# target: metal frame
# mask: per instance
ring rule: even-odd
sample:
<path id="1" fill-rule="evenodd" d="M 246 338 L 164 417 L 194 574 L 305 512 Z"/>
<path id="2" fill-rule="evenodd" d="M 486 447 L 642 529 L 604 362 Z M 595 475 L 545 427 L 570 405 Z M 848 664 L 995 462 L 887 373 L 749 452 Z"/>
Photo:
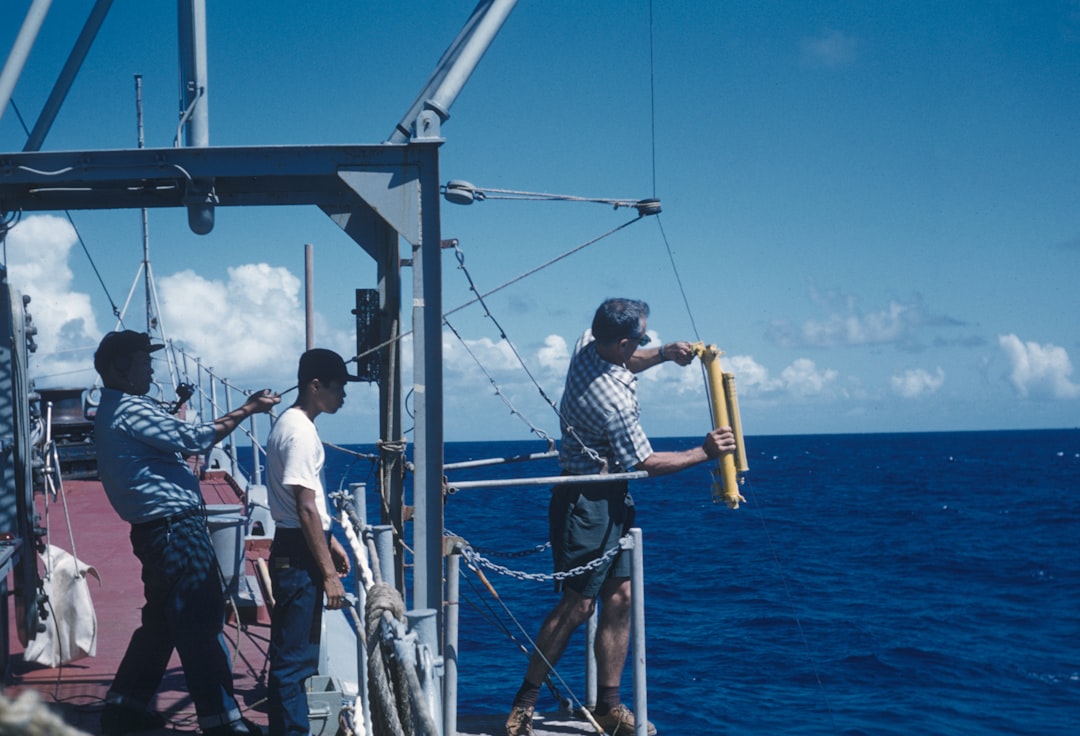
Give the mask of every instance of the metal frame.
<path id="1" fill-rule="evenodd" d="M 0 153 L 0 211 L 36 211 L 186 207 L 193 232 L 210 232 L 217 207 L 268 205 L 316 205 L 377 261 L 381 309 L 385 316 L 379 431 L 383 440 L 402 443 L 400 355 L 399 350 L 401 293 L 399 237 L 412 246 L 415 433 L 414 607 L 442 610 L 442 495 L 443 395 L 442 386 L 439 146 L 443 143 L 440 128 L 455 98 L 513 8 L 517 0 L 480 0 L 462 31 L 440 59 L 429 81 L 386 143 L 374 145 L 322 146 L 209 147 L 209 112 L 206 67 L 205 0 L 178 0 L 182 115 L 175 148 L 53 152 Z M 98 0 L 48 105 L 27 148 L 38 149 L 109 7 L 110 0 Z M 49 3 L 37 0 L 0 78 L 0 110 L 2 114 Z M 390 470 L 383 478 L 393 484 L 394 529 L 402 533 L 400 473 Z"/>

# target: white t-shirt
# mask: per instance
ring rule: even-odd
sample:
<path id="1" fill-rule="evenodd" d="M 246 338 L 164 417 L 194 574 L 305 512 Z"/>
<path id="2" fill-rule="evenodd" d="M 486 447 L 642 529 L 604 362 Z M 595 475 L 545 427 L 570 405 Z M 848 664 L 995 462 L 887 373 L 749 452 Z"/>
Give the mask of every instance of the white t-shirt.
<path id="1" fill-rule="evenodd" d="M 320 514 L 323 531 L 330 530 L 331 520 L 326 508 L 325 495 L 321 476 L 325 458 L 324 449 L 313 421 L 300 409 L 292 406 L 280 416 L 270 433 L 267 443 L 267 478 L 270 512 L 276 524 L 284 528 L 299 529 L 300 525 L 295 495 L 290 486 L 301 486 L 315 491 L 315 502 Z"/>

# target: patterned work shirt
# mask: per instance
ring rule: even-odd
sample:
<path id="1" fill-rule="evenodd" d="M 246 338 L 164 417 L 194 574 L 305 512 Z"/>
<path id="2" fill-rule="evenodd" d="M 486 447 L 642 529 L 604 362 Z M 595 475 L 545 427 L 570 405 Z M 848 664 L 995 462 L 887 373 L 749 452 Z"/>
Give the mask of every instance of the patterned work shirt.
<path id="1" fill-rule="evenodd" d="M 98 472 L 110 503 L 123 520 L 135 524 L 169 516 L 201 506 L 202 501 L 198 481 L 180 453 L 191 455 L 207 451 L 214 444 L 215 430 L 213 423 L 192 424 L 170 415 L 155 401 L 145 396 L 132 395 L 104 387 L 95 418 L 94 438 L 98 457 Z"/>
<path id="2" fill-rule="evenodd" d="M 593 450 L 606 460 L 609 472 L 631 471 L 653 453 L 651 445 L 639 422 L 640 411 L 636 391 L 637 379 L 627 367 L 610 363 L 599 356 L 591 332 L 587 332 L 578 342 L 572 357 L 560 406 L 562 437 L 559 460 L 561 468 L 568 473 L 576 475 L 598 473 L 601 469 L 585 447 Z"/>

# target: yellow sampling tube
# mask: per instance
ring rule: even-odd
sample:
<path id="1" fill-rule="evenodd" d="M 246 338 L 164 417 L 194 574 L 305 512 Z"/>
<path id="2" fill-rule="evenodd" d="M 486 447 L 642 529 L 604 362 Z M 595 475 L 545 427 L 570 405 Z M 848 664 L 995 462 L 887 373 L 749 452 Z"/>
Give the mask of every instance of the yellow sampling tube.
<path id="1" fill-rule="evenodd" d="M 706 346 L 699 342 L 692 346 L 694 352 L 701 360 L 706 372 L 713 422 L 715 427 L 731 426 L 736 436 L 737 449 L 736 453 L 725 453 L 718 458 L 713 473 L 712 499 L 715 504 L 723 500 L 731 509 L 737 509 L 745 499 L 739 492 L 738 471 L 747 469 L 737 402 L 734 391 L 734 374 L 724 374 L 720 362 L 720 356 L 724 354 L 713 345 Z M 731 377 L 726 381 L 731 393 L 725 390 L 725 377 Z M 739 467 L 737 471 L 737 455 L 739 459 Z"/>

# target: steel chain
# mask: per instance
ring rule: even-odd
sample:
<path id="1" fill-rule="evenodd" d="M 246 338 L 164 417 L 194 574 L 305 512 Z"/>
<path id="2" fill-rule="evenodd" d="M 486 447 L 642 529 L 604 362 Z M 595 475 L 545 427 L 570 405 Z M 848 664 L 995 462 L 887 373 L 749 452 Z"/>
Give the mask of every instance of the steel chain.
<path id="1" fill-rule="evenodd" d="M 567 571 L 550 573 L 529 573 L 512 569 L 489 560 L 481 555 L 470 545 L 463 543 L 462 552 L 468 562 L 475 566 L 480 566 L 503 575 L 520 580 L 540 582 L 546 582 L 556 580 L 562 581 L 597 569 L 611 561 L 622 549 L 630 549 L 633 545 L 631 535 L 626 535 L 619 539 L 618 545 L 608 550 L 601 556 L 579 567 Z"/>

